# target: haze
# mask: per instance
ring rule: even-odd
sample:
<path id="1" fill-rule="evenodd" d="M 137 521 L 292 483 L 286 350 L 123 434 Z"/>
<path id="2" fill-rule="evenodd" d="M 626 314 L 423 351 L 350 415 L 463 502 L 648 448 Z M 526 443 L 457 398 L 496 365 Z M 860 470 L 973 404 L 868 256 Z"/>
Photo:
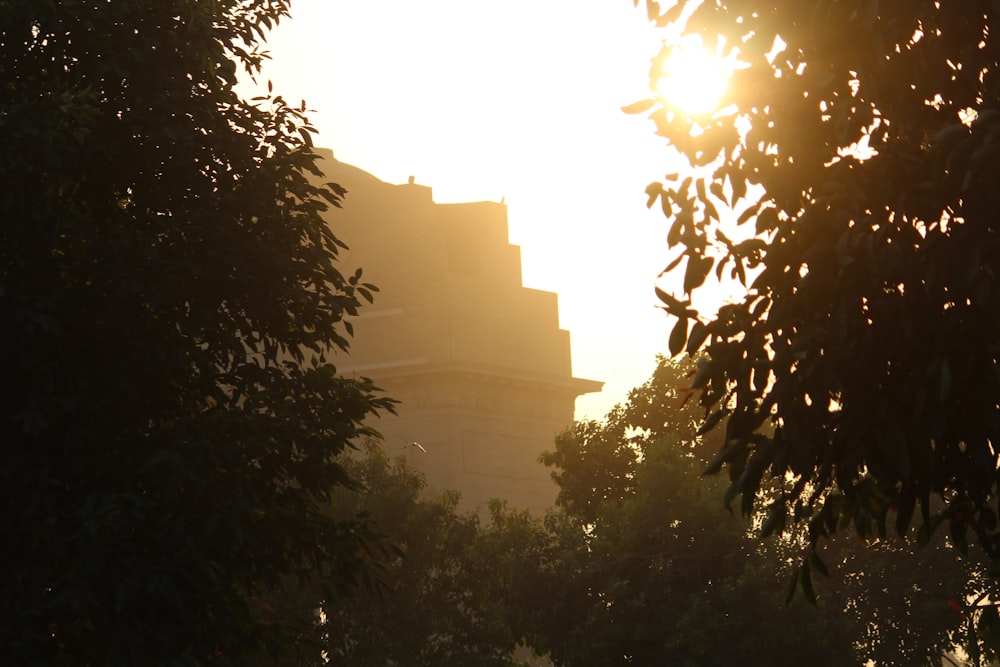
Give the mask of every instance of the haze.
<path id="1" fill-rule="evenodd" d="M 657 307 L 652 284 L 667 260 L 663 214 L 645 209 L 644 186 L 671 170 L 672 155 L 643 118 L 622 114 L 621 107 L 649 95 L 646 77 L 660 37 L 630 1 L 577 4 L 568 0 L 489 3 L 451 0 L 367 2 L 363 0 L 295 0 L 292 20 L 283 22 L 269 37 L 271 57 L 261 83 L 271 78 L 276 92 L 293 101 L 305 99 L 319 132 L 317 144 L 334 149 L 335 156 L 391 183 L 405 183 L 410 176 L 433 189 L 436 202 L 503 201 L 508 205 L 510 240 L 522 248 L 524 285 L 559 293 L 561 326 L 571 332 L 574 376 L 605 381 L 605 391 L 577 399 L 577 418 L 598 418 L 650 376 L 656 353 L 665 350 L 669 321 Z"/>

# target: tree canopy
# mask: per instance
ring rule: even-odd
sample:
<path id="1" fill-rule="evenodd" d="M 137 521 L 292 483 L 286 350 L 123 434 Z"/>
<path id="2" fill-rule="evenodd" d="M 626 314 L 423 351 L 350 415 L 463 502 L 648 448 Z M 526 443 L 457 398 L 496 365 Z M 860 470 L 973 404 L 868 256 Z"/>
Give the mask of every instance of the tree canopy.
<path id="1" fill-rule="evenodd" d="M 785 588 L 779 584 L 798 547 L 793 538 L 762 544 L 755 539 L 760 517 L 750 526 L 727 513 L 718 501 L 723 487 L 717 478 L 702 479 L 700 473 L 717 444 L 694 437 L 693 412 L 683 399 L 688 365 L 661 360 L 649 382 L 636 389 L 601 422 L 583 422 L 557 439 L 556 449 L 544 456 L 560 483 L 559 512 L 546 518 L 551 540 L 548 550 L 529 559 L 544 564 L 525 595 L 526 605 L 538 607 L 533 646 L 549 651 L 557 665 L 713 665 L 722 664 L 813 665 L 941 665 L 941 655 L 952 646 L 963 619 L 951 603 L 980 589 L 987 573 L 981 562 L 961 557 L 940 538 L 919 550 L 890 537 L 868 548 L 846 533 L 824 545 L 823 558 L 829 564 L 830 580 L 817 582 L 820 607 L 805 614 L 801 598 L 786 606 Z"/>
<path id="2" fill-rule="evenodd" d="M 528 565 L 524 555 L 542 534 L 541 525 L 522 510 L 510 510 L 499 501 L 494 502 L 487 516 L 458 511 L 458 491 L 428 491 L 425 479 L 403 456 L 391 457 L 374 443 L 368 443 L 362 454 L 346 462 L 352 475 L 364 488 L 341 495 L 333 513 L 346 519 L 363 513 L 394 548 L 371 552 L 379 572 L 378 587 L 350 599 L 313 598 L 324 611 L 324 621 L 317 629 L 323 636 L 323 653 L 335 664 L 422 667 L 445 665 L 481 665 L 485 667 L 514 667 L 521 664 L 512 656 L 520 633 L 515 626 L 520 614 L 510 598 Z"/>
<path id="3" fill-rule="evenodd" d="M 347 349 L 351 316 L 372 291 L 356 273 L 342 274 L 336 262 L 341 243 L 320 216 L 345 193 L 339 186 L 318 184 L 305 108 L 271 95 L 249 102 L 236 94 L 237 69 L 258 73 L 265 31 L 288 14 L 288 0 L 113 2 L 16 0 L 0 3 L 0 362 L 4 370 L 0 408 L 0 529 L 6 547 L 0 557 L 0 641 L 6 660 L 18 664 L 238 664 L 242 651 L 278 646 L 280 624 L 268 624 L 259 599 L 290 574 L 323 576 L 332 589 L 349 587 L 367 573 L 360 556 L 367 529 L 359 521 L 336 520 L 321 511 L 334 487 L 351 483 L 335 456 L 352 439 L 370 433 L 361 420 L 389 404 L 366 380 L 343 379 L 326 360 L 330 351 Z"/>
<path id="4" fill-rule="evenodd" d="M 371 549 L 365 559 L 378 573 L 378 585 L 348 600 L 327 594 L 320 581 L 269 599 L 268 619 L 308 628 L 298 664 L 413 665 L 469 664 L 505 666 L 551 664 L 568 666 L 766 664 L 867 665 L 940 665 L 943 654 L 953 647 L 964 618 L 955 602 L 984 589 L 995 595 L 981 560 L 962 557 L 940 537 L 919 549 L 891 537 L 870 546 L 843 532 L 822 546 L 831 579 L 817 581 L 818 608 L 806 610 L 802 598 L 788 604 L 782 580 L 800 545 L 791 536 L 763 544 L 755 538 L 759 520 L 749 526 L 719 504 L 720 480 L 699 474 L 716 443 L 694 437 L 694 410 L 681 404 L 687 366 L 660 359 L 652 378 L 600 422 L 583 422 L 561 435 L 545 458 L 560 486 L 557 506 L 543 519 L 494 501 L 487 515 L 458 512 L 455 492 L 430 492 L 404 456 L 392 457 L 372 442 L 344 464 L 364 488 L 338 494 L 331 515 L 347 518 L 364 512 L 394 548 Z M 259 655 L 251 665 L 289 664 Z M 551 662 L 532 661 L 526 649 L 511 653 L 520 644 Z"/>
<path id="5" fill-rule="evenodd" d="M 649 112 L 658 132 L 697 169 L 691 175 L 649 185 L 650 204 L 659 201 L 670 224 L 667 244 L 678 251 L 667 269 L 683 272 L 681 291 L 659 290 L 665 309 L 678 319 L 670 339 L 671 353 L 705 354 L 693 383 L 708 414 L 704 428 L 724 428 L 724 442 L 708 470 L 729 469 L 728 502 L 738 497 L 748 513 L 772 479 L 782 488 L 767 508 L 766 530 L 800 529 L 812 545 L 849 523 L 864 536 L 906 531 L 917 514 L 923 539 L 942 523 L 961 549 L 971 538 L 992 557 L 1000 555 L 997 515 L 997 444 L 1000 440 L 1000 244 L 994 176 L 1000 163 L 1000 89 L 998 81 L 997 3 L 984 0 L 962 3 L 929 0 L 854 0 L 678 2 L 665 7 L 646 1 L 649 18 L 664 26 L 683 18 L 683 30 L 731 55 L 737 63 L 720 110 L 693 116 L 680 113 L 669 99 L 655 96 L 627 110 Z M 693 296 L 711 274 L 743 284 L 745 296 L 712 312 L 702 312 Z M 650 72 L 654 91 L 659 66 L 677 46 L 668 40 Z"/>

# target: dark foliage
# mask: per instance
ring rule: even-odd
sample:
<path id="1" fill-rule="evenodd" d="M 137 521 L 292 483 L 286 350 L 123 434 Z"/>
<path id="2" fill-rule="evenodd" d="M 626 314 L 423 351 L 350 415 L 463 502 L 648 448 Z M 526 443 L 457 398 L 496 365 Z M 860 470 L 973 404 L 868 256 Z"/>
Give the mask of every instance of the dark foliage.
<path id="1" fill-rule="evenodd" d="M 485 667 L 514 667 L 512 655 L 518 639 L 511 620 L 517 617 L 509 594 L 524 571 L 523 551 L 540 533 L 540 526 L 524 512 L 509 510 L 498 501 L 493 504 L 489 518 L 460 510 L 458 492 L 435 494 L 426 491 L 424 478 L 401 457 L 392 459 L 371 443 L 360 456 L 347 463 L 352 476 L 364 484 L 364 490 L 343 495 L 334 513 L 345 518 L 364 513 L 395 548 L 372 554 L 380 572 L 379 588 L 352 600 L 324 600 L 324 651 L 336 664 L 423 667 L 443 665 L 481 665 Z"/>
<path id="2" fill-rule="evenodd" d="M 319 215 L 344 194 L 336 185 L 317 185 L 305 108 L 291 108 L 278 96 L 247 103 L 234 93 L 238 66 L 256 73 L 262 58 L 257 46 L 267 30 L 288 12 L 288 1 L 14 0 L 0 3 L 0 365 L 5 370 L 0 399 L 0 538 L 0 647 L 8 664 L 103 665 L 237 663 L 242 650 L 279 646 L 281 625 L 269 623 L 260 599 L 287 574 L 311 572 L 344 589 L 367 574 L 359 558 L 364 526 L 328 518 L 318 509 L 334 487 L 350 483 L 334 457 L 351 438 L 367 433 L 361 419 L 389 402 L 375 396 L 370 382 L 341 379 L 325 361 L 329 351 L 346 348 L 350 316 L 371 287 L 341 273 L 334 263 L 340 246 Z"/>
<path id="3" fill-rule="evenodd" d="M 922 541 L 942 525 L 960 550 L 974 540 L 994 559 L 999 555 L 997 445 L 1000 440 L 1000 243 L 996 175 L 1000 169 L 1000 49 L 996 37 L 1000 4 L 986 0 L 961 3 L 930 0 L 825 0 L 704 2 L 692 13 L 685 27 L 714 46 L 717 38 L 745 65 L 734 73 L 723 111 L 694 117 L 681 115 L 667 99 L 651 99 L 630 110 L 650 110 L 658 132 L 701 171 L 680 182 L 655 183 L 647 189 L 651 205 L 659 200 L 670 223 L 668 246 L 681 248 L 671 266 L 683 271 L 684 297 L 660 292 L 666 310 L 677 318 L 670 351 L 707 354 L 695 380 L 711 425 L 725 429 L 724 444 L 708 470 L 729 469 L 728 501 L 741 497 L 742 511 L 750 512 L 772 479 L 783 488 L 770 505 L 768 528 L 800 530 L 811 546 L 849 524 L 864 537 L 907 531 L 916 515 Z M 745 298 L 710 315 L 692 306 L 691 296 L 714 270 L 746 285 Z M 989 603 L 973 609 L 958 601 L 990 649 L 1000 648 L 997 610 Z M 682 0 L 663 11 L 653 0 L 646 2 L 650 17 L 664 24 L 677 19 L 689 2 Z"/>
<path id="4" fill-rule="evenodd" d="M 661 359 L 650 381 L 632 392 L 628 402 L 613 409 L 605 421 L 588 423 L 562 436 L 546 458 L 560 481 L 559 512 L 546 519 L 551 541 L 545 549 L 529 548 L 530 585 L 524 588 L 522 607 L 534 609 L 532 646 L 549 653 L 556 664 L 576 667 L 618 665 L 830 665 L 939 665 L 963 619 L 955 605 L 987 584 L 984 565 L 962 557 L 938 538 L 920 550 L 889 538 L 871 546 L 844 532 L 825 544 L 819 564 L 830 576 L 808 586 L 820 598 L 816 609 L 799 599 L 786 599 L 787 566 L 801 549 L 792 537 L 763 544 L 756 539 L 763 516 L 755 515 L 753 527 L 724 511 L 718 498 L 726 486 L 717 478 L 704 479 L 700 474 L 714 445 L 694 439 L 693 414 L 684 403 L 683 385 L 690 369 Z"/>

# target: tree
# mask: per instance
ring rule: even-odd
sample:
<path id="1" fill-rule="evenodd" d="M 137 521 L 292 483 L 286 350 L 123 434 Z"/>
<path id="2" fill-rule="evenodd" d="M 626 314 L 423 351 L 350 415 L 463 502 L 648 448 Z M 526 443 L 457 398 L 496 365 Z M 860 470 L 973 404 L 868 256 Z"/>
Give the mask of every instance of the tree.
<path id="1" fill-rule="evenodd" d="M 348 320 L 374 288 L 337 269 L 338 241 L 320 217 L 327 204 L 338 204 L 344 190 L 318 181 L 305 112 L 273 96 L 247 103 L 234 92 L 238 67 L 256 74 L 264 57 L 258 47 L 268 28 L 288 14 L 288 0 L 119 2 L 16 0 L 0 3 L 0 360 L 4 372 L 0 410 L 0 530 L 6 548 L 0 558 L 0 640 L 6 660 L 16 664 L 238 664 L 243 651 L 281 647 L 284 627 L 268 620 L 264 600 L 287 575 L 321 577 L 338 591 L 367 576 L 362 555 L 368 532 L 360 521 L 333 519 L 321 511 L 333 489 L 351 484 L 336 456 L 350 440 L 370 433 L 362 419 L 392 403 L 376 394 L 370 381 L 339 378 L 326 356 L 347 348 Z"/>
<path id="2" fill-rule="evenodd" d="M 510 603 L 510 582 L 523 572 L 522 554 L 527 542 L 542 534 L 541 527 L 524 512 L 509 510 L 499 502 L 494 502 L 487 522 L 476 514 L 458 512 L 459 493 L 452 491 L 429 495 L 424 478 L 401 457 L 391 458 L 375 444 L 369 442 L 362 455 L 347 463 L 353 477 L 364 485 L 363 490 L 342 494 L 334 512 L 345 519 L 364 513 L 394 549 L 372 552 L 380 572 L 379 587 L 363 593 L 357 600 L 323 599 L 324 622 L 320 629 L 326 636 L 324 651 L 336 664 L 422 667 L 461 664 L 506 667 L 517 665 L 512 656 L 519 634 L 512 624 L 516 614 Z"/>
<path id="3" fill-rule="evenodd" d="M 662 438 L 677 440 L 680 446 L 689 447 L 688 455 L 700 457 L 713 440 L 694 437 L 699 414 L 684 388 L 690 383 L 680 366 L 668 362 L 664 357 L 659 356 L 650 380 L 630 392 L 626 403 L 615 405 L 602 421 L 589 420 L 575 423 L 571 428 L 557 436 L 554 451 L 544 453 L 540 459 L 543 464 L 553 468 L 552 477 L 558 487 L 557 506 L 586 521 L 594 520 L 599 509 L 609 502 L 622 500 L 635 492 L 633 482 L 644 444 Z"/>
<path id="4" fill-rule="evenodd" d="M 647 0 L 649 17 L 664 26 L 686 15 L 685 29 L 738 60 L 721 112 L 689 116 L 660 96 L 627 109 L 649 112 L 658 132 L 697 169 L 687 177 L 648 186 L 650 204 L 659 201 L 670 223 L 668 246 L 680 249 L 667 269 L 683 270 L 683 295 L 660 290 L 665 309 L 677 319 L 670 340 L 670 352 L 706 355 L 693 383 L 708 414 L 704 430 L 724 424 L 724 444 L 707 470 L 729 469 L 727 503 L 740 496 L 742 512 L 750 513 L 770 479 L 782 490 L 767 506 L 767 531 L 794 530 L 805 536 L 810 549 L 848 523 L 864 537 L 906 531 L 917 513 L 921 541 L 942 524 L 961 551 L 971 535 L 992 559 L 1000 556 L 997 510 L 997 444 L 1000 440 L 1000 319 L 998 204 L 993 178 L 1000 156 L 997 20 L 1000 9 L 995 2 L 813 0 L 806 2 L 678 2 L 664 10 Z M 713 271 L 745 285 L 745 296 L 712 314 L 695 307 L 692 296 Z M 981 599 L 979 608 L 967 610 L 996 648 L 997 608 Z M 676 46 L 669 42 L 654 63 L 651 78 Z M 798 580 L 811 583 L 808 553 Z"/>
<path id="5" fill-rule="evenodd" d="M 953 646 L 950 634 L 962 624 L 951 603 L 978 589 L 986 575 L 984 564 L 960 557 L 939 539 L 919 551 L 889 538 L 867 549 L 845 533 L 825 545 L 823 556 L 830 565 L 831 581 L 816 586 L 823 599 L 814 614 L 803 614 L 801 599 L 788 604 L 778 582 L 799 546 L 789 538 L 762 545 L 755 538 L 761 516 L 751 527 L 726 513 L 717 499 L 722 490 L 717 478 L 700 478 L 712 444 L 697 441 L 682 389 L 691 366 L 661 359 L 649 382 L 631 393 L 627 402 L 614 408 L 604 422 L 583 424 L 556 440 L 556 450 L 543 457 L 561 484 L 557 502 L 564 511 L 547 517 L 552 545 L 529 559 L 544 575 L 531 581 L 521 606 L 539 608 L 532 645 L 550 652 L 557 665 L 646 665 L 783 664 L 855 665 L 940 664 L 942 653 Z M 621 446 L 608 447 L 616 438 Z"/>

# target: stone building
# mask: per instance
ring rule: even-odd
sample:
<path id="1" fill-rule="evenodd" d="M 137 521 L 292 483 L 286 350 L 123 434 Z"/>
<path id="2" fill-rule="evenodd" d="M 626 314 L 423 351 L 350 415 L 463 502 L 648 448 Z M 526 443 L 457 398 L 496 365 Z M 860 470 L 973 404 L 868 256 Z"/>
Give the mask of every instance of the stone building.
<path id="1" fill-rule="evenodd" d="M 572 377 L 569 333 L 558 326 L 557 294 L 523 287 L 521 279 L 520 249 L 508 242 L 506 205 L 490 202 L 435 204 L 430 188 L 414 183 L 391 185 L 355 167 L 337 161 L 327 150 L 322 168 L 327 178 L 349 189 L 343 208 L 329 214 L 336 233 L 352 248 L 344 257 L 344 267 L 362 266 L 365 280 L 380 287 L 374 303 L 353 320 L 355 331 L 350 354 L 337 363 L 340 373 L 372 377 L 387 394 L 401 401 L 397 416 L 386 415 L 373 424 L 383 435 L 388 453 L 403 452 L 426 474 L 431 489 L 458 489 L 466 508 L 482 507 L 492 497 L 502 497 L 515 505 L 541 510 L 551 505 L 556 493 L 548 471 L 536 461 L 542 451 L 553 448 L 553 436 L 572 424 L 576 396 L 600 390 L 601 383 Z"/>

